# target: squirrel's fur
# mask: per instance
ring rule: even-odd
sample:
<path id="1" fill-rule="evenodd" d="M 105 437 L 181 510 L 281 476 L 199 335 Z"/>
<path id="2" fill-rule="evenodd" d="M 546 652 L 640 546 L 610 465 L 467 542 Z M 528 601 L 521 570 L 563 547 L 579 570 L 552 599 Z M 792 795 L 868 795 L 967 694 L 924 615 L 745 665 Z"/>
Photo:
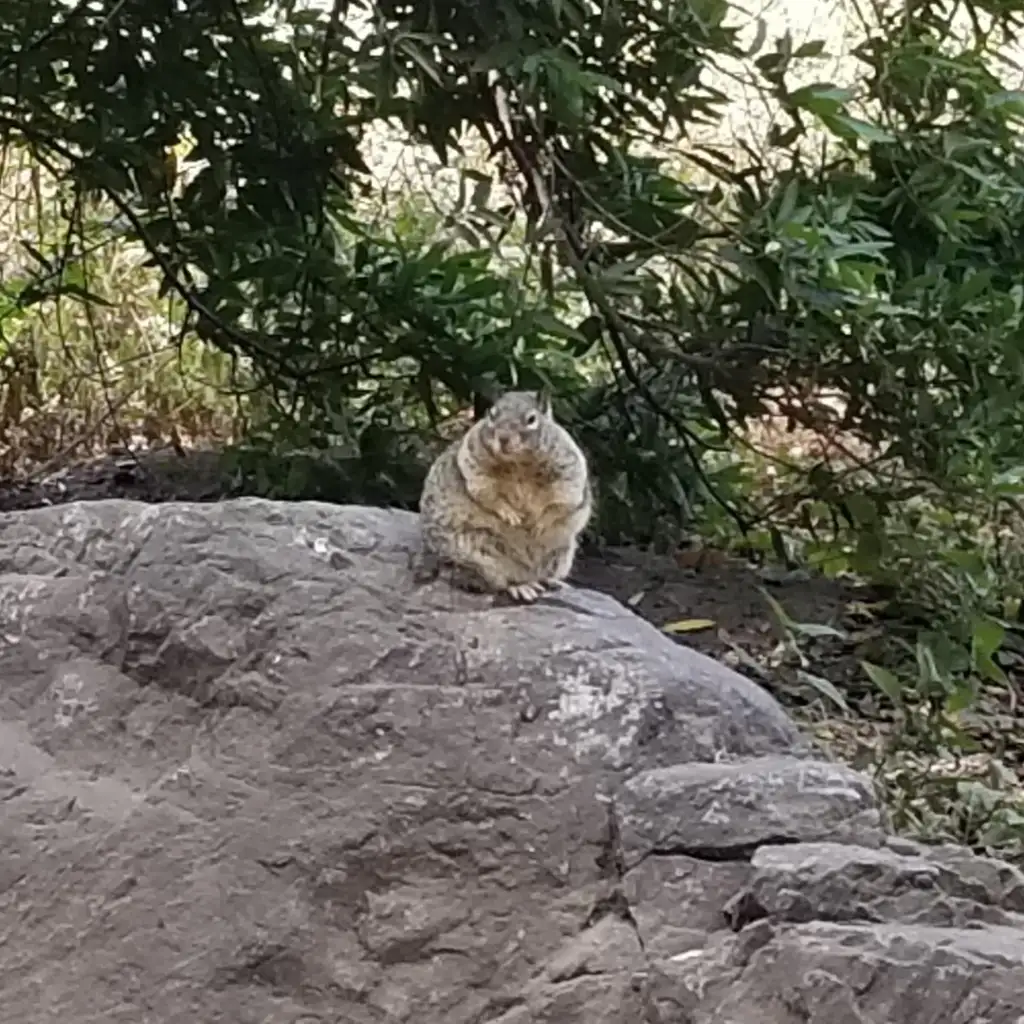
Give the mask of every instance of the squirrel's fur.
<path id="1" fill-rule="evenodd" d="M 534 601 L 545 589 L 561 586 L 573 568 L 579 536 L 592 515 L 593 497 L 586 457 L 573 438 L 553 417 L 548 399 L 538 393 L 514 391 L 500 397 L 486 414 L 437 458 L 427 474 L 420 502 L 423 554 L 426 564 L 450 564 L 467 587 L 505 592 L 519 600 Z"/>

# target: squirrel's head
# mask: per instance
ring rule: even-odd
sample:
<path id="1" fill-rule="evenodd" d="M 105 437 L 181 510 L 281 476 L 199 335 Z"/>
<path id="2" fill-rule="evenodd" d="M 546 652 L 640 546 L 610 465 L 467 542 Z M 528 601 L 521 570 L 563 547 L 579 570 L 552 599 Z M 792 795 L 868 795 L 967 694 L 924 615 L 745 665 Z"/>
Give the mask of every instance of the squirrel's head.
<path id="1" fill-rule="evenodd" d="M 481 438 L 486 448 L 494 458 L 513 458 L 536 449 L 546 425 L 553 420 L 550 399 L 545 392 L 512 391 L 503 395 L 495 401 L 481 421 Z"/>

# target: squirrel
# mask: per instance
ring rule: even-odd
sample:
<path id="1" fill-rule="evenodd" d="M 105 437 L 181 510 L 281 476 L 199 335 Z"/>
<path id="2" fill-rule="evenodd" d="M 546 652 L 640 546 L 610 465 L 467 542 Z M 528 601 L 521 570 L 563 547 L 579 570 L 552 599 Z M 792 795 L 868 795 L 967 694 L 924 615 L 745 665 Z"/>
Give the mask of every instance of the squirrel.
<path id="1" fill-rule="evenodd" d="M 471 428 L 437 457 L 426 476 L 420 502 L 422 549 L 416 575 L 419 580 L 436 575 L 443 563 L 453 567 L 453 582 L 468 590 L 504 592 L 517 601 L 533 602 L 546 591 L 563 587 L 575 560 L 579 537 L 593 513 L 593 494 L 586 457 L 570 433 L 555 420 L 548 395 L 542 392 L 510 391 L 501 396 Z"/>

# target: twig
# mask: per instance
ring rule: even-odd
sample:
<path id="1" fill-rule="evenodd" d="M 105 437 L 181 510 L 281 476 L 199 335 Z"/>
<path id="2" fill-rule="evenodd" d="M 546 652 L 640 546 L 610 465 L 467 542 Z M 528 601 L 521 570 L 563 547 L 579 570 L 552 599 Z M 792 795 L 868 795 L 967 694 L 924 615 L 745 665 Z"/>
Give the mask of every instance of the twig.
<path id="1" fill-rule="evenodd" d="M 144 387 L 146 381 L 142 381 L 119 398 L 109 403 L 107 411 L 93 423 L 80 433 L 43 464 L 22 478 L 22 482 L 27 483 L 37 482 L 59 467 L 66 457 L 99 432 L 102 427 L 113 417 Z M 168 367 L 175 357 L 171 354 L 163 365 Z"/>

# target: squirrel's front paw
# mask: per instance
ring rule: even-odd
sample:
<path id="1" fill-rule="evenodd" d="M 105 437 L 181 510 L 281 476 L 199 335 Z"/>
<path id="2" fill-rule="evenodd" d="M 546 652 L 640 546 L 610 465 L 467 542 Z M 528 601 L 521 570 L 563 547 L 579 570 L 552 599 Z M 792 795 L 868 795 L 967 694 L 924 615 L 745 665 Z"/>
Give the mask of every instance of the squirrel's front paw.
<path id="1" fill-rule="evenodd" d="M 537 600 L 543 594 L 543 587 L 538 583 L 526 583 L 524 584 L 512 585 L 508 587 L 508 594 L 515 600 L 525 603 L 531 603 Z"/>
<path id="2" fill-rule="evenodd" d="M 523 519 L 519 512 L 507 505 L 500 505 L 493 510 L 497 516 L 504 522 L 513 527 L 518 527 L 522 525 Z"/>
<path id="3" fill-rule="evenodd" d="M 557 578 L 548 578 L 541 581 L 541 584 L 545 589 L 553 591 L 558 590 L 565 589 L 568 585 L 565 580 Z"/>

